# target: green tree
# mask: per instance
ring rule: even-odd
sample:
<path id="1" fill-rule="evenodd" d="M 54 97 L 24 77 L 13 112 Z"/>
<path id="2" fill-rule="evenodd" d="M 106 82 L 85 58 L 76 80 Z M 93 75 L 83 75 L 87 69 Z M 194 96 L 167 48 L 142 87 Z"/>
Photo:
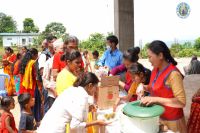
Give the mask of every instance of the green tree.
<path id="1" fill-rule="evenodd" d="M 91 34 L 87 40 L 81 42 L 80 45 L 81 48 L 86 49 L 93 51 L 96 50 L 100 52 L 100 54 L 104 52 L 105 50 L 105 45 L 106 47 L 105 42 L 105 36 L 103 34 L 99 33 L 93 33 L 95 34 Z"/>
<path id="2" fill-rule="evenodd" d="M 196 39 L 194 44 L 194 48 L 197 50 L 200 50 L 200 37 Z"/>
<path id="3" fill-rule="evenodd" d="M 17 28 L 17 24 L 15 20 L 10 16 L 5 15 L 7 14 L 1 13 L 0 14 L 0 33 L 6 32 L 11 33 L 16 32 Z"/>
<path id="4" fill-rule="evenodd" d="M 68 33 L 64 33 L 65 34 L 62 34 L 61 38 L 62 38 L 64 42 L 69 36 L 69 34 Z"/>
<path id="5" fill-rule="evenodd" d="M 183 45 L 183 48 L 193 48 L 193 47 L 192 43 L 188 41 L 189 42 L 185 42 Z"/>
<path id="6" fill-rule="evenodd" d="M 110 36 L 115 34 L 112 32 L 107 32 L 107 36 Z"/>
<path id="7" fill-rule="evenodd" d="M 199 52 L 193 48 L 188 48 L 186 49 L 182 49 L 182 50 L 178 52 L 177 57 L 193 57 L 191 56 L 195 55 L 199 56 Z"/>
<path id="8" fill-rule="evenodd" d="M 178 43 L 175 43 L 171 45 L 170 51 L 172 55 L 173 56 L 177 56 L 179 51 L 183 50 L 183 46 L 182 45 Z"/>
<path id="9" fill-rule="evenodd" d="M 147 53 L 148 45 L 151 43 L 146 43 L 144 47 L 142 49 L 140 53 L 141 57 L 143 58 L 147 58 Z"/>
<path id="10" fill-rule="evenodd" d="M 39 28 L 37 26 L 36 27 L 32 18 L 25 18 L 25 20 L 23 22 L 23 32 L 26 33 L 38 33 L 39 32 Z"/>
<path id="11" fill-rule="evenodd" d="M 42 44 L 42 42 L 45 38 L 46 37 L 44 33 L 40 33 L 38 37 L 37 38 L 33 38 L 33 43 L 34 45 L 38 45 Z"/>
<path id="12" fill-rule="evenodd" d="M 47 26 L 45 28 L 44 34 L 46 35 L 50 34 L 54 35 L 59 38 L 60 37 L 64 36 L 62 35 L 65 34 L 66 30 L 66 29 L 62 23 L 55 22 L 51 22 L 53 23 L 47 24 Z"/>
<path id="13" fill-rule="evenodd" d="M 0 47 L 4 46 L 3 45 L 3 40 L 1 35 L 0 37 Z"/>

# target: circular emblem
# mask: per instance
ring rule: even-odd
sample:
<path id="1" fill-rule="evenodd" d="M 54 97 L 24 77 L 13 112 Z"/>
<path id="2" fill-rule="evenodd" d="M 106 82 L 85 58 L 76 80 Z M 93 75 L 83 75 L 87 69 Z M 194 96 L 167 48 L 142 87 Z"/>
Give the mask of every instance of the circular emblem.
<path id="1" fill-rule="evenodd" d="M 180 3 L 179 3 L 176 9 L 176 11 L 177 15 L 181 18 L 183 18 L 183 19 L 188 17 L 190 13 L 190 7 L 187 3 L 183 2 L 182 2 Z"/>

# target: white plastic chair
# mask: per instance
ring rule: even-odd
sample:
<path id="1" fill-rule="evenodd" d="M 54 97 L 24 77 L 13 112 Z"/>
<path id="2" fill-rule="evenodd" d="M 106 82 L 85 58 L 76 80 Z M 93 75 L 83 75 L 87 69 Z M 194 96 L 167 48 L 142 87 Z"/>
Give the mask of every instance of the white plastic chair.
<path id="1" fill-rule="evenodd" d="M 7 96 L 7 92 L 6 89 L 7 89 L 6 86 L 7 88 L 6 81 L 7 79 L 9 83 L 10 77 L 8 74 L 3 73 L 1 74 L 0 75 L 0 96 Z"/>

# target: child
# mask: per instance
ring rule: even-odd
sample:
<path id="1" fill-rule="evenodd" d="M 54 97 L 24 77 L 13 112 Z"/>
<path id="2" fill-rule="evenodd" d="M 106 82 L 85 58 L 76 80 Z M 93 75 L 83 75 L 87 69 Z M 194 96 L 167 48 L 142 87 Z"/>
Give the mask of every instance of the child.
<path id="1" fill-rule="evenodd" d="M 87 50 L 83 52 L 83 56 L 82 57 L 84 64 L 84 71 L 87 72 L 88 72 L 89 68 L 92 73 L 92 68 L 90 63 L 88 55 L 88 51 Z"/>
<path id="2" fill-rule="evenodd" d="M 12 69 L 14 77 L 15 83 L 16 94 L 19 95 L 20 82 L 19 67 L 21 62 L 22 56 L 19 52 L 17 55 L 17 58 L 15 62 L 14 62 L 12 67 L 14 67 Z"/>
<path id="3" fill-rule="evenodd" d="M 19 133 L 34 133 L 36 128 L 36 123 L 33 115 L 32 112 L 31 108 L 33 107 L 35 103 L 35 99 L 33 98 L 32 97 L 29 93 L 23 93 L 18 96 L 18 101 L 20 105 L 22 110 L 21 109 L 21 114 L 19 126 Z"/>
<path id="4" fill-rule="evenodd" d="M 128 70 L 131 74 L 131 78 L 132 78 L 134 82 L 132 84 L 128 92 L 128 95 L 123 97 L 121 97 L 117 99 L 115 104 L 113 108 L 113 112 L 114 110 L 115 112 L 118 105 L 120 102 L 121 101 L 134 101 L 138 99 L 138 101 L 142 97 L 144 92 L 143 91 L 143 83 L 145 83 L 145 69 L 142 64 L 136 63 L 138 64 L 134 64 L 129 67 Z"/>
<path id="5" fill-rule="evenodd" d="M 98 69 L 98 65 L 99 57 L 99 52 L 96 50 L 92 52 L 93 58 L 95 61 L 95 63 L 94 68 L 97 69 Z"/>
<path id="6" fill-rule="evenodd" d="M 3 133 L 18 133 L 18 131 L 16 127 L 14 118 L 11 112 L 10 111 L 12 108 L 13 110 L 15 106 L 15 102 L 13 98 L 8 96 L 7 97 L 3 97 L 1 100 L 1 106 L 2 110 L 1 119 L 1 123 L 0 132 Z"/>

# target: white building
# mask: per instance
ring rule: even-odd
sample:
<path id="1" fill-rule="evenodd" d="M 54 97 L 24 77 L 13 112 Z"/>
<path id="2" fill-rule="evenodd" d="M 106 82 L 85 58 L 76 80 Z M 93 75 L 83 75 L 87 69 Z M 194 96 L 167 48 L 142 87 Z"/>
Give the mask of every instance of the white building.
<path id="1" fill-rule="evenodd" d="M 0 33 L 0 36 L 4 37 L 3 38 L 3 47 L 12 46 L 23 46 L 32 45 L 33 43 L 33 39 L 38 37 L 39 33 Z"/>

